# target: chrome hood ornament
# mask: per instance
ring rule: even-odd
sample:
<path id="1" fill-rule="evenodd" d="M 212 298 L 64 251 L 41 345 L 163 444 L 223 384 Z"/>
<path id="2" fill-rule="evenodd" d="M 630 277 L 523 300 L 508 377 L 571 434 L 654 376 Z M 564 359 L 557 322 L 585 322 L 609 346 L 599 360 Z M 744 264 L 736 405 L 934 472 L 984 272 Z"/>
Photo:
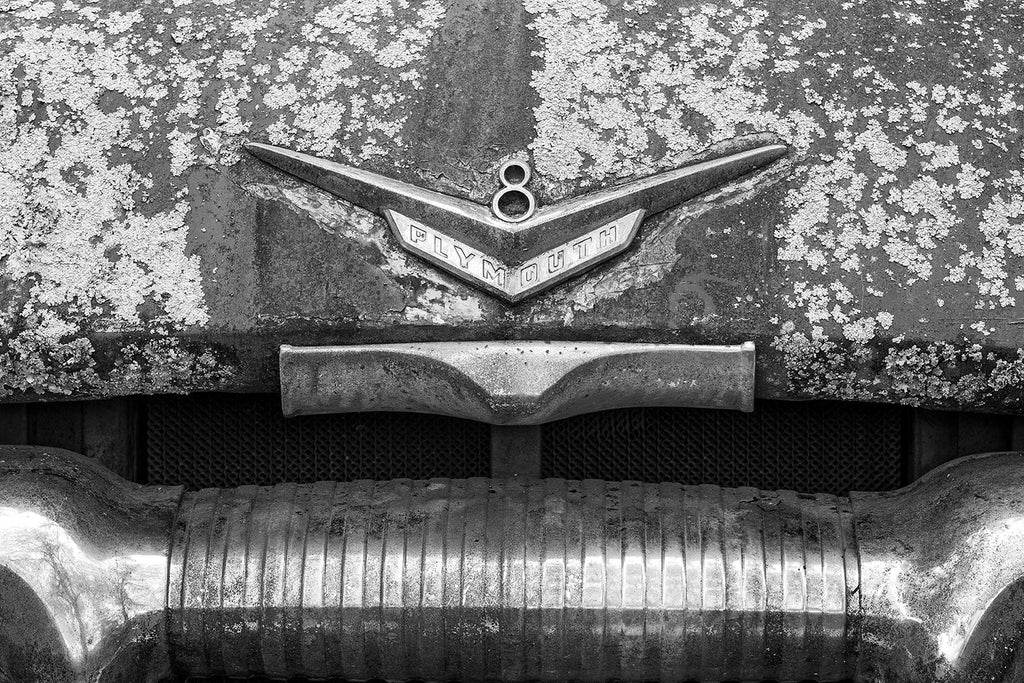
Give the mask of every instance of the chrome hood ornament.
<path id="1" fill-rule="evenodd" d="M 532 174 L 529 164 L 516 159 L 503 164 L 499 171 L 500 184 L 489 208 L 471 201 L 430 190 L 364 170 L 271 145 L 252 143 L 245 146 L 254 156 L 339 197 L 383 216 L 402 247 L 460 278 L 507 301 L 514 303 L 551 287 L 624 251 L 634 238 L 643 219 L 749 173 L 782 157 L 787 146 L 773 143 L 666 172 L 540 208 L 528 187 Z"/>

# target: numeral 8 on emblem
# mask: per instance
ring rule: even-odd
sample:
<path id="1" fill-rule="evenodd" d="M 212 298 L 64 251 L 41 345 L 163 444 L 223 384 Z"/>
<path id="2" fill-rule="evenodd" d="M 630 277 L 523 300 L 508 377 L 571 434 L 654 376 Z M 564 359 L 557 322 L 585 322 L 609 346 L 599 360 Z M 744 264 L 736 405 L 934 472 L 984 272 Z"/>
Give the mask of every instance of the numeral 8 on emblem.
<path id="1" fill-rule="evenodd" d="M 493 213 L 500 219 L 507 222 L 521 222 L 532 216 L 536 208 L 536 201 L 534 195 L 525 187 L 531 177 L 531 168 L 527 163 L 516 160 L 510 160 L 501 165 L 498 173 L 500 181 L 503 186 L 494 196 L 491 205 Z"/>

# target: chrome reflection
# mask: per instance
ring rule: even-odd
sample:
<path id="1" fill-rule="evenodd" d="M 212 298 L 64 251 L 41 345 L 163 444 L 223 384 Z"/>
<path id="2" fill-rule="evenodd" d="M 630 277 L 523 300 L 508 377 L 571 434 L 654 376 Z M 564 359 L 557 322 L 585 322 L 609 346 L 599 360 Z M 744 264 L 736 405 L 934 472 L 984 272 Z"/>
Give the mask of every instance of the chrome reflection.
<path id="1" fill-rule="evenodd" d="M 0 679 L 15 681 L 135 681 L 167 671 L 162 632 L 165 613 L 168 557 L 167 540 L 182 489 L 138 486 L 124 481 L 84 457 L 62 451 L 16 447 L 0 447 L 0 564 L 2 568 L 0 612 Z"/>
<path id="2" fill-rule="evenodd" d="M 1000 453 L 965 457 L 933 471 L 909 487 L 887 494 L 852 494 L 862 565 L 862 601 L 865 624 L 860 671 L 865 680 L 904 675 L 908 680 L 962 681 L 1024 681 L 1024 468 L 1024 453 Z"/>
<path id="3" fill-rule="evenodd" d="M 43 603 L 64 644 L 67 661 L 74 669 L 82 669 L 104 645 L 104 636 L 110 628 L 146 615 L 158 614 L 165 605 L 160 589 L 166 582 L 166 553 L 99 556 L 94 548 L 86 546 L 47 516 L 30 511 L 0 506 L 0 547 L 4 548 L 5 566 L 16 574 L 39 596 L 53 596 Z"/>
<path id="4" fill-rule="evenodd" d="M 834 496 L 629 482 L 450 480 L 294 484 L 194 492 L 126 484 L 81 456 L 54 450 L 0 447 L 0 679 L 15 681 L 157 681 L 171 674 L 365 679 L 488 680 L 786 680 L 943 681 L 1020 680 L 1024 598 L 1024 474 L 1020 454 L 993 454 L 960 460 L 897 492 Z"/>
<path id="5" fill-rule="evenodd" d="M 623 407 L 684 406 L 753 411 L 755 387 L 755 345 L 751 342 L 735 345 L 697 345 L 646 343 L 520 341 L 446 342 L 297 347 L 283 344 L 280 349 L 280 380 L 283 412 L 287 416 L 338 412 L 393 411 L 439 414 L 503 425 L 533 425 L 591 412 Z"/>

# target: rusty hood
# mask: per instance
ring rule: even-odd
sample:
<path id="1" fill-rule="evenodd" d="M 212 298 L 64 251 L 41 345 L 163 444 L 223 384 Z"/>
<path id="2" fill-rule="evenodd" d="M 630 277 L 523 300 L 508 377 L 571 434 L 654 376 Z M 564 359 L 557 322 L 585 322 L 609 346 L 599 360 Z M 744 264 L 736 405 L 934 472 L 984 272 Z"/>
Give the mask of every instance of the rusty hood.
<path id="1" fill-rule="evenodd" d="M 276 387 L 279 345 L 506 339 L 756 343 L 759 397 L 858 399 L 992 410 L 1021 409 L 1024 372 L 1024 229 L 1022 8 L 1012 0 L 963 3 L 607 0 L 252 2 L 47 2 L 8 0 L 0 12 L 0 394 L 8 398 L 155 393 L 209 389 L 264 390 Z M 486 205 L 495 192 L 498 167 L 513 158 L 533 165 L 532 191 L 543 206 L 758 144 L 782 143 L 789 149 L 779 161 L 644 220 L 628 250 L 523 302 L 508 303 L 401 248 L 381 217 L 282 172 L 245 152 L 248 141 L 280 146 Z"/>

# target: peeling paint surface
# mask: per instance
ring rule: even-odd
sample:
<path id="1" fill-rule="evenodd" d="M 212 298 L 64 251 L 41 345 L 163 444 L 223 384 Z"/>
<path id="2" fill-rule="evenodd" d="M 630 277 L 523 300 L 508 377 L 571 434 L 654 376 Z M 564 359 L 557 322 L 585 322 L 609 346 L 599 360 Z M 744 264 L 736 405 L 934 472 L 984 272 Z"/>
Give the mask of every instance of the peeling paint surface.
<path id="1" fill-rule="evenodd" d="M 604 180 L 660 170 L 703 147 L 745 133 L 772 131 L 794 146 L 798 160 L 770 227 L 777 246 L 771 275 L 781 305 L 768 319 L 788 391 L 795 395 L 977 407 L 1000 402 L 1020 407 L 1024 352 L 1015 325 L 1024 242 L 1024 196 L 1021 143 L 1024 102 L 1019 78 L 1007 77 L 1010 64 L 1021 65 L 1013 36 L 1024 24 L 1018 5 L 929 9 L 892 3 L 851 2 L 829 17 L 787 13 L 780 3 L 735 2 L 654 8 L 649 4 L 626 18 L 605 3 L 531 0 L 544 66 L 533 78 L 541 98 L 534 151 L 539 171 L 566 181 Z M 621 299 L 624 291 L 664 281 L 678 267 L 678 238 L 693 227 L 680 221 L 655 231 L 623 265 L 623 271 L 593 279 L 567 303 L 573 314 L 599 306 L 600 299 Z M 743 295 L 724 309 L 704 293 L 703 315 L 730 321 L 731 311 L 749 310 Z M 1005 348 L 995 352 L 984 338 L 998 334 Z M 870 29 L 870 16 L 878 16 L 881 25 Z M 718 225 L 724 233 L 740 226 Z"/>
<path id="2" fill-rule="evenodd" d="M 217 387 L 231 379 L 230 354 L 218 353 L 213 344 L 182 340 L 215 326 L 203 287 L 203 255 L 189 234 L 207 230 L 188 183 L 202 167 L 225 168 L 239 161 L 238 145 L 258 124 L 260 136 L 360 162 L 402 149 L 403 102 L 422 85 L 415 65 L 444 11 L 439 3 L 343 2 L 327 5 L 300 20 L 285 3 L 254 8 L 222 2 L 149 4 L 128 13 L 117 8 L 17 1 L 0 10 L 0 249 L 4 293 L 1 312 L 5 342 L 0 361 L 0 394 L 103 394 Z M 279 35 L 295 28 L 310 44 L 276 48 L 263 40 L 274 27 Z M 112 361 L 96 339 L 115 337 Z M 443 301 L 423 313 L 435 321 L 448 303 Z M 387 79 L 367 76 L 367 66 L 385 73 Z"/>
<path id="3" fill-rule="evenodd" d="M 764 0 L 701 2 L 527 0 L 515 5 L 382 0 L 309 3 L 167 2 L 137 7 L 16 1 L 0 14 L 0 307 L 6 340 L 0 359 L 1 393 L 91 394 L 274 386 L 277 344 L 506 338 L 592 339 L 710 343 L 759 342 L 759 395 L 879 400 L 950 408 L 1024 409 L 1024 316 L 1017 311 L 1024 288 L 1024 87 L 1019 46 L 1024 10 L 1011 0 L 956 5 L 866 0 L 810 5 Z M 381 219 L 259 165 L 238 150 L 250 138 L 354 164 L 438 190 L 485 202 L 498 164 L 514 156 L 531 161 L 541 204 L 676 167 L 736 144 L 735 139 L 783 139 L 793 152 L 775 167 L 645 222 L 631 251 L 535 299 L 510 308 L 399 250 Z M 460 91 L 439 76 L 460 69 L 469 54 L 477 67 Z M 496 86 L 495 73 L 529 87 L 501 89 L 505 99 L 478 100 Z M 451 139 L 504 139 L 506 143 L 455 147 Z M 498 31 L 465 31 L 484 16 Z M 507 121 L 532 121 L 528 137 Z"/>

